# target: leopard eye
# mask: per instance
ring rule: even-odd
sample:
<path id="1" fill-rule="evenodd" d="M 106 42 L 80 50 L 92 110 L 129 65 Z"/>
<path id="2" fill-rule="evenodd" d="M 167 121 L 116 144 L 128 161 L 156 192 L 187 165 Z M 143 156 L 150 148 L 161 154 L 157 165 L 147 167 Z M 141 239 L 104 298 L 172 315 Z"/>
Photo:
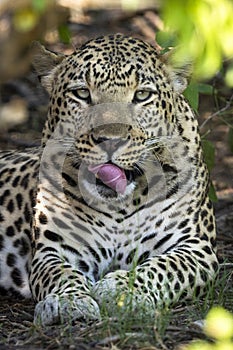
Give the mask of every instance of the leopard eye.
<path id="1" fill-rule="evenodd" d="M 151 97 L 152 93 L 151 91 L 145 90 L 138 90 L 137 92 L 136 90 L 133 101 L 137 103 L 143 102 L 148 100 Z"/>
<path id="2" fill-rule="evenodd" d="M 73 89 L 72 92 L 74 96 L 80 99 L 85 100 L 90 100 L 90 91 L 88 89 L 84 88 L 79 88 L 81 89 Z"/>

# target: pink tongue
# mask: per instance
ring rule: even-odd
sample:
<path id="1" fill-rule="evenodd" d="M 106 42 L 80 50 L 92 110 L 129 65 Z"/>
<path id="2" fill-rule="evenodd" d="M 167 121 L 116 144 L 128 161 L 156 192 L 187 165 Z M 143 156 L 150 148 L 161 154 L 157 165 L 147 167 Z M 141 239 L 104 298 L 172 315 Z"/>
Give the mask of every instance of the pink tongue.
<path id="1" fill-rule="evenodd" d="M 124 193 L 126 188 L 127 182 L 126 176 L 124 170 L 112 164 L 100 164 L 102 165 L 90 166 L 89 165 L 88 170 L 98 176 L 99 178 L 103 183 L 117 192 L 122 194 Z"/>

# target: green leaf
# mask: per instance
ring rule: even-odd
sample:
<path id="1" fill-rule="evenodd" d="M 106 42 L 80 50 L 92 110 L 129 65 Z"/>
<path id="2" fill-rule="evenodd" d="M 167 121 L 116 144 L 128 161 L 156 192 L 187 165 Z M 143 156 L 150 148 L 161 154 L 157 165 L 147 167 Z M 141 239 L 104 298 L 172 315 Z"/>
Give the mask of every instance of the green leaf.
<path id="1" fill-rule="evenodd" d="M 166 53 L 163 51 L 167 51 L 170 48 L 176 46 L 176 44 L 177 44 L 175 35 L 170 32 L 166 31 L 160 31 L 156 33 L 156 40 L 159 45 L 165 49 L 161 52 L 164 53 Z"/>
<path id="2" fill-rule="evenodd" d="M 217 202 L 218 200 L 218 198 L 213 184 L 211 181 L 209 189 L 209 194 L 208 192 L 209 197 L 212 202 Z"/>
<path id="3" fill-rule="evenodd" d="M 67 25 L 62 24 L 62 25 L 59 26 L 58 31 L 60 40 L 65 44 L 69 44 L 71 39 L 71 36 L 70 31 Z"/>
<path id="4" fill-rule="evenodd" d="M 191 106 L 194 110 L 196 112 L 197 112 L 199 103 L 199 88 L 197 83 L 195 82 L 191 82 L 185 90 L 183 94 L 189 102 Z"/>
<path id="5" fill-rule="evenodd" d="M 204 155 L 204 159 L 207 165 L 208 170 L 211 171 L 212 167 L 213 169 L 215 158 L 215 148 L 212 142 L 208 140 L 204 139 L 202 139 L 202 146 Z"/>
<path id="6" fill-rule="evenodd" d="M 215 159 L 215 148 L 212 142 L 208 140 L 204 139 L 202 139 L 202 145 L 204 157 L 207 167 L 210 172 L 212 168 L 213 168 Z M 213 183 L 211 181 L 209 189 L 209 198 L 210 198 L 212 202 L 217 202 L 218 199 L 216 193 Z"/>
<path id="7" fill-rule="evenodd" d="M 212 95 L 214 90 L 212 85 L 208 84 L 200 83 L 198 85 L 198 89 L 199 93 L 210 95 Z"/>

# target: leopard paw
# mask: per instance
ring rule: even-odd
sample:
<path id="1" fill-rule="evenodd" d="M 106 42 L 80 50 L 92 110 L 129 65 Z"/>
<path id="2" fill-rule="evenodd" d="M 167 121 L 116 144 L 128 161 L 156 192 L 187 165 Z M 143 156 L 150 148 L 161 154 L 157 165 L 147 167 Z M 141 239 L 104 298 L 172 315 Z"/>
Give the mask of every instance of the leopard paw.
<path id="1" fill-rule="evenodd" d="M 122 300 L 122 298 L 129 295 L 130 291 L 129 283 L 128 272 L 123 270 L 119 270 L 114 272 L 109 273 L 103 278 L 96 283 L 92 290 L 92 294 L 94 298 L 101 306 L 105 305 L 110 310 L 114 304 L 117 306 L 118 300 Z"/>
<path id="2" fill-rule="evenodd" d="M 61 296 L 54 294 L 50 294 L 43 300 L 38 303 L 35 308 L 34 319 L 34 323 L 38 325 L 45 326 L 55 324 L 67 323 L 79 320 L 84 320 L 86 321 L 100 319 L 100 313 L 98 304 L 89 296 L 79 298 L 66 295 Z"/>
<path id="3" fill-rule="evenodd" d="M 102 279 L 96 283 L 92 290 L 93 296 L 100 306 L 104 308 L 109 315 L 114 315 L 118 310 L 122 310 L 125 314 L 126 312 L 133 313 L 141 311 L 154 315 L 155 305 L 155 301 L 149 290 L 144 286 L 144 289 L 139 285 L 137 281 L 136 276 L 130 274 L 130 272 L 122 270 L 117 270 L 117 271 L 109 273 Z"/>

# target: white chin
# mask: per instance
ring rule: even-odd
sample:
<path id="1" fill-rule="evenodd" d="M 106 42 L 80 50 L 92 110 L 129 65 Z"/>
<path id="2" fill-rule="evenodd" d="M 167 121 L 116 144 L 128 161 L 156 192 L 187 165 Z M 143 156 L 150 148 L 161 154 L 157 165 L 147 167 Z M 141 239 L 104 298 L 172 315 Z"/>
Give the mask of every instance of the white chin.
<path id="1" fill-rule="evenodd" d="M 88 196 L 91 202 L 93 197 L 95 201 L 99 199 L 98 198 L 102 201 L 106 201 L 106 202 L 110 200 L 117 201 L 121 201 L 133 194 L 136 185 L 133 181 L 127 185 L 125 190 L 123 194 L 115 192 L 115 191 L 108 187 L 95 184 L 93 184 L 84 179 L 81 186 L 80 185 L 80 190 L 83 197 L 87 197 Z"/>

